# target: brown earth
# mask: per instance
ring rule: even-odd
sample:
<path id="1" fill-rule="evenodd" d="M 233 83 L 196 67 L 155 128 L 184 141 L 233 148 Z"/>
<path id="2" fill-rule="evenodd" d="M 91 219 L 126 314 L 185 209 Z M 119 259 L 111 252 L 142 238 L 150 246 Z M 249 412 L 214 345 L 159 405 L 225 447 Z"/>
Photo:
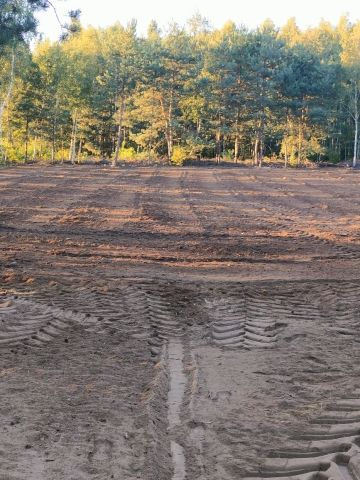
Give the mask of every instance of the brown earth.
<path id="1" fill-rule="evenodd" d="M 248 478 L 343 480 L 360 479 L 360 274 L 360 172 L 340 169 L 306 170 L 219 168 L 126 168 L 56 166 L 0 169 L 0 480 L 228 480 Z"/>

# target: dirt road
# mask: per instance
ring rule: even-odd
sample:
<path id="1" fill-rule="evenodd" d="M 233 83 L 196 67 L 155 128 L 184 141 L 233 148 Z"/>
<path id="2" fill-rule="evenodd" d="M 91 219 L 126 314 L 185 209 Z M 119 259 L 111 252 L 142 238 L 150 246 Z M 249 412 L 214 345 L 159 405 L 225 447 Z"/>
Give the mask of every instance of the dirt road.
<path id="1" fill-rule="evenodd" d="M 126 168 L 53 166 L 0 169 L 0 429 L 0 479 L 16 480 L 227 480 L 251 478 L 333 479 L 339 480 L 360 479 L 360 385 L 359 378 L 360 306 L 360 173 L 348 170 L 287 171 L 280 169 L 201 168 Z"/>

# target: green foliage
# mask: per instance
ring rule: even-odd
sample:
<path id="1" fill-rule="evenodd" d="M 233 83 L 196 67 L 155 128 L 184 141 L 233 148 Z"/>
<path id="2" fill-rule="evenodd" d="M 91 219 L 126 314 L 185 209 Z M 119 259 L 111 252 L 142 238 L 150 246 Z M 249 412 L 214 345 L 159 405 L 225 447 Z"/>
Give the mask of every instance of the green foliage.
<path id="1" fill-rule="evenodd" d="M 40 41 L 31 52 L 24 40 L 34 30 L 33 15 L 36 9 L 47 7 L 47 1 L 0 0 L 0 26 L 8 25 L 0 33 L 0 137 L 2 161 L 83 161 L 89 158 L 106 158 L 123 161 L 166 159 L 177 166 L 187 159 L 214 157 L 228 161 L 252 158 L 254 163 L 261 164 L 263 159 L 286 158 L 289 164 L 300 165 L 308 161 L 349 159 L 357 144 L 354 140 L 360 119 L 360 22 L 352 24 L 344 17 L 336 28 L 323 21 L 318 26 L 301 32 L 293 18 L 280 30 L 269 21 L 250 31 L 229 22 L 220 29 L 211 29 L 206 19 L 196 14 L 189 22 L 187 28 L 172 24 L 165 34 L 152 21 L 146 39 L 136 34 L 136 21 L 124 26 L 118 23 L 107 28 L 82 28 L 79 11 L 72 12 L 66 33 L 59 42 Z"/>
<path id="2" fill-rule="evenodd" d="M 228 149 L 227 150 L 223 152 L 223 159 L 226 161 L 230 161 L 234 159 L 234 150 Z"/>
<path id="3" fill-rule="evenodd" d="M 326 160 L 332 163 L 336 164 L 340 162 L 341 160 L 340 153 L 337 151 L 332 149 L 328 149 L 325 153 L 325 156 Z"/>
<path id="4" fill-rule="evenodd" d="M 301 159 L 299 162 L 299 150 L 301 147 L 302 159 L 305 161 L 311 159 L 316 160 L 322 155 L 326 154 L 326 149 L 322 146 L 320 142 L 317 138 L 313 136 L 306 138 L 306 137 L 301 139 L 301 143 L 298 136 L 289 135 L 283 139 L 280 152 L 283 157 L 288 156 L 289 165 L 298 165 L 301 163 Z"/>
<path id="5" fill-rule="evenodd" d="M 0 0 L 0 48 L 12 44 L 25 40 L 28 34 L 35 33 L 37 24 L 34 13 L 38 10 L 47 8 L 49 5 L 47 0 Z"/>

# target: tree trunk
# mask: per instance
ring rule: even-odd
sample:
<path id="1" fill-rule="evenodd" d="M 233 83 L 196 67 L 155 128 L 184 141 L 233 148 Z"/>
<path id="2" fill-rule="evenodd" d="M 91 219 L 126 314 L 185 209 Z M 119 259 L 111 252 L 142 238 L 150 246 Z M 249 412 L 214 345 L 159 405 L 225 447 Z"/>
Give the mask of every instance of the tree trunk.
<path id="1" fill-rule="evenodd" d="M 235 133 L 234 152 L 234 162 L 237 163 L 239 156 L 240 137 L 239 128 L 239 119 L 240 113 L 239 115 L 239 110 L 238 108 L 237 112 L 235 128 Z"/>
<path id="2" fill-rule="evenodd" d="M 353 163 L 353 168 L 357 167 L 358 151 L 359 128 L 359 119 L 360 115 L 359 108 L 359 90 L 357 84 L 355 84 L 354 99 L 354 121 L 355 125 L 354 142 Z"/>
<path id="3" fill-rule="evenodd" d="M 34 139 L 33 150 L 33 161 L 35 161 L 36 157 L 36 148 L 37 138 Z"/>
<path id="4" fill-rule="evenodd" d="M 26 121 L 25 139 L 25 163 L 29 162 L 28 161 L 28 153 L 29 135 L 29 119 L 27 116 Z"/>
<path id="5" fill-rule="evenodd" d="M 6 108 L 11 97 L 12 92 L 14 84 L 15 74 L 15 62 L 16 58 L 15 51 L 15 47 L 12 52 L 11 65 L 10 78 L 7 90 L 5 96 L 3 100 L 0 104 L 0 141 L 1 143 L 2 137 L 2 124 L 4 112 Z M 1 148 L 1 144 L 0 143 L 0 148 Z"/>
<path id="6" fill-rule="evenodd" d="M 173 154 L 173 134 L 172 123 L 170 120 L 170 116 L 169 114 L 169 119 L 167 137 L 167 142 L 168 158 L 169 162 L 171 162 Z"/>
<path id="7" fill-rule="evenodd" d="M 257 166 L 258 164 L 258 153 L 259 143 L 259 139 L 260 138 L 256 137 L 254 147 L 253 158 L 253 162 L 254 166 Z"/>
<path id="8" fill-rule="evenodd" d="M 239 148 L 240 142 L 239 133 L 237 132 L 236 134 L 234 148 L 234 162 L 237 163 L 239 158 Z"/>
<path id="9" fill-rule="evenodd" d="M 259 167 L 262 167 L 263 160 L 264 154 L 264 143 L 263 138 L 261 138 L 259 144 Z"/>
<path id="10" fill-rule="evenodd" d="M 168 150 L 168 156 L 169 162 L 171 162 L 173 154 L 173 120 L 172 116 L 173 110 L 173 92 L 171 92 L 170 99 L 169 109 L 168 114 L 167 126 L 168 132 L 167 136 Z"/>
<path id="11" fill-rule="evenodd" d="M 80 163 L 82 151 L 83 141 L 84 140 L 80 139 L 78 151 L 77 156 L 78 163 L 79 161 Z"/>
<path id="12" fill-rule="evenodd" d="M 172 159 L 173 153 L 173 145 L 174 141 L 173 139 L 174 135 L 173 130 L 173 117 L 172 119 L 173 111 L 173 92 L 171 92 L 169 96 L 169 105 L 166 109 L 163 96 L 161 95 L 158 97 L 162 113 L 164 123 L 165 131 L 164 130 L 167 146 L 167 156 L 170 164 Z"/>
<path id="13" fill-rule="evenodd" d="M 114 159 L 111 166 L 115 167 L 119 159 L 119 156 L 123 141 L 123 122 L 125 111 L 125 100 L 126 102 L 125 96 L 122 96 L 121 99 L 120 111 L 118 129 L 116 144 Z"/>
<path id="14" fill-rule="evenodd" d="M 64 148 L 63 131 L 63 127 L 61 127 L 60 131 L 61 147 L 61 163 L 63 164 L 65 159 L 64 158 Z"/>
<path id="15" fill-rule="evenodd" d="M 353 167 L 354 169 L 357 165 L 358 151 L 358 145 L 359 127 L 359 123 L 358 119 L 355 123 L 355 128 L 354 147 L 353 163 Z"/>
<path id="16" fill-rule="evenodd" d="M 300 166 L 302 158 L 302 129 L 301 120 L 299 124 L 298 135 L 298 149 L 297 162 L 297 166 Z"/>
<path id="17" fill-rule="evenodd" d="M 52 131 L 52 146 L 51 161 L 54 162 L 56 157 L 56 142 L 57 124 L 58 108 L 59 100 L 60 99 L 56 98 L 55 109 L 53 118 Z"/>
<path id="18" fill-rule="evenodd" d="M 69 161 L 73 164 L 75 163 L 76 157 L 76 150 L 77 130 L 77 115 L 75 111 L 73 118 L 72 132 L 69 156 Z"/>
<path id="19" fill-rule="evenodd" d="M 257 134 L 258 141 L 257 146 L 257 166 L 262 167 L 263 160 L 264 154 L 264 147 L 265 127 L 265 120 L 264 118 L 265 114 L 263 110 L 261 117 L 259 125 L 259 130 Z"/>
<path id="20" fill-rule="evenodd" d="M 51 162 L 53 163 L 55 160 L 55 146 L 54 142 L 52 142 L 51 155 Z"/>
<path id="21" fill-rule="evenodd" d="M 297 166 L 300 166 L 302 161 L 303 137 L 303 127 L 305 123 L 305 109 L 303 106 L 301 109 L 301 115 L 299 120 L 298 137 L 298 151 L 297 162 Z M 303 102 L 304 104 L 304 99 Z"/>
<path id="22" fill-rule="evenodd" d="M 216 134 L 216 161 L 219 165 L 220 162 L 221 156 L 221 133 L 220 129 L 217 129 Z"/>
<path id="23" fill-rule="evenodd" d="M 292 132 L 292 125 L 289 116 L 289 114 L 287 114 L 286 121 L 286 133 L 284 139 L 285 137 L 285 160 L 284 167 L 287 168 L 289 159 L 288 142 L 288 140 Z"/>

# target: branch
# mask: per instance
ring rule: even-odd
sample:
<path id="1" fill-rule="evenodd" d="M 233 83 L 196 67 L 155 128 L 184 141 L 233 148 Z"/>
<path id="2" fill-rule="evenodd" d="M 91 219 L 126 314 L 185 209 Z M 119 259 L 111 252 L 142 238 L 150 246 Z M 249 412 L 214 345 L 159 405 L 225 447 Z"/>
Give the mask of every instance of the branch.
<path id="1" fill-rule="evenodd" d="M 51 0 L 47 0 L 48 5 L 53 9 L 54 13 L 59 24 L 62 30 L 66 28 L 65 27 L 62 23 L 59 16 L 56 8 L 52 2 Z"/>

